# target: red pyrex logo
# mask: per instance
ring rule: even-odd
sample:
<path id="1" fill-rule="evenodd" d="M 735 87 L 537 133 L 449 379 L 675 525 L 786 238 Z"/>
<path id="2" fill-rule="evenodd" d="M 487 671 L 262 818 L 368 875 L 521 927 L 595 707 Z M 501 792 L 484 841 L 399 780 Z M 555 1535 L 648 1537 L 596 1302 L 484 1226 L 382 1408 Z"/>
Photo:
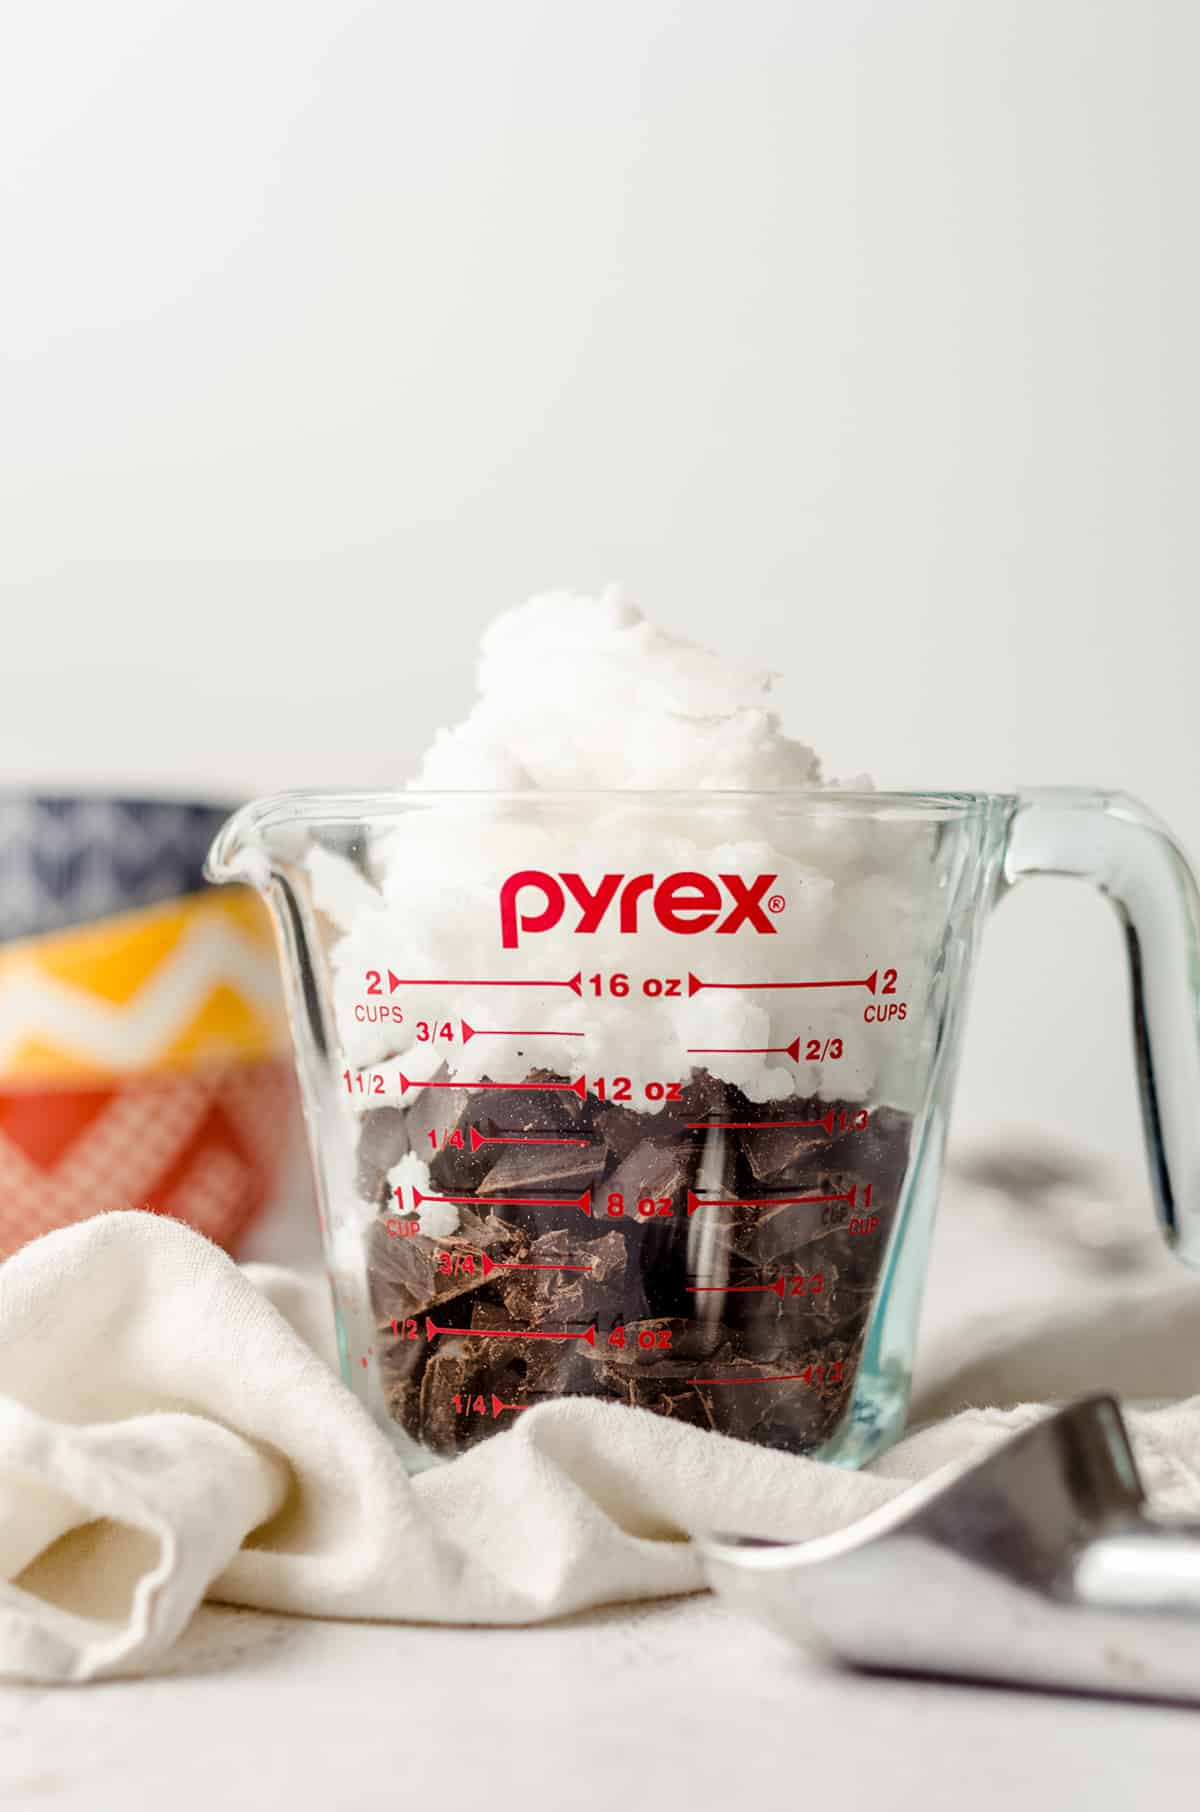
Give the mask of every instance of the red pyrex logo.
<path id="1" fill-rule="evenodd" d="M 721 874 L 718 881 L 697 871 L 676 871 L 657 883 L 654 874 L 604 874 L 592 889 L 578 873 L 552 873 L 528 868 L 508 876 L 500 888 L 499 901 L 503 948 L 517 948 L 521 934 L 544 933 L 562 921 L 568 894 L 579 908 L 579 920 L 571 929 L 578 934 L 595 934 L 614 906 L 620 933 L 637 933 L 639 907 L 645 895 L 651 895 L 650 908 L 659 925 L 668 932 L 690 936 L 710 929 L 729 935 L 747 925 L 762 935 L 776 933 L 766 913 L 783 911 L 785 901 L 777 893 L 764 900 L 777 875 L 765 874 L 748 881 L 735 874 Z"/>

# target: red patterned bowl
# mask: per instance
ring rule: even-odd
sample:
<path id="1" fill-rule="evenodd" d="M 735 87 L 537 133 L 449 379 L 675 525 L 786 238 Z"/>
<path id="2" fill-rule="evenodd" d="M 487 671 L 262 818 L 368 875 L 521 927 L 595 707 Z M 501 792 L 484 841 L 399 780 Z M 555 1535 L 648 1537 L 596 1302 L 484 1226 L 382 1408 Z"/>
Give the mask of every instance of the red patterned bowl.
<path id="1" fill-rule="evenodd" d="M 286 1049 L 275 952 L 266 915 L 253 895 L 212 891 L 71 930 L 0 945 L 0 1256 L 53 1228 L 113 1209 L 143 1209 L 185 1220 L 228 1249 L 276 1195 L 299 1128 L 293 1067 Z"/>

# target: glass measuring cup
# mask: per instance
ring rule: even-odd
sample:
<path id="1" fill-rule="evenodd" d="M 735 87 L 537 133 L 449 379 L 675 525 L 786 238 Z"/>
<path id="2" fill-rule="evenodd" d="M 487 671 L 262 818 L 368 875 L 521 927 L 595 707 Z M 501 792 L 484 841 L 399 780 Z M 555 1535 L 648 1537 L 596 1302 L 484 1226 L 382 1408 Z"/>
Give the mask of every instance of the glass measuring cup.
<path id="1" fill-rule="evenodd" d="M 1018 880 L 1041 873 L 1088 878 L 1113 900 L 1126 926 L 1140 1082 L 1151 1173 L 1164 1235 L 1186 1261 L 1200 1263 L 1200 899 L 1186 862 L 1162 825 L 1124 796 L 1065 789 L 1019 795 L 774 792 L 284 795 L 247 805 L 221 832 L 208 859 L 211 879 L 255 883 L 269 901 L 278 933 L 318 1189 L 344 1376 L 415 1468 L 465 1449 L 557 1395 L 609 1398 L 739 1437 L 848 1464 L 864 1462 L 903 1428 L 921 1292 L 972 965 L 986 911 Z"/>

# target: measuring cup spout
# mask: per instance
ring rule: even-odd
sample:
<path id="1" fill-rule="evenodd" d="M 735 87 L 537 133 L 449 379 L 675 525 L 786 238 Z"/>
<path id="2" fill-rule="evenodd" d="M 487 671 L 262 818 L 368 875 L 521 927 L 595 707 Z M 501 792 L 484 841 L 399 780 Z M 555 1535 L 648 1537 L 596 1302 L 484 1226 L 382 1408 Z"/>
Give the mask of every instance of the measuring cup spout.
<path id="1" fill-rule="evenodd" d="M 272 882 L 301 866 L 314 831 L 332 818 L 324 796 L 296 790 L 255 800 L 243 806 L 225 823 L 211 846 L 205 865 L 206 878 L 216 883 L 241 882 L 269 895 Z M 348 810 L 332 820 L 338 830 L 351 821 L 355 799 L 343 802 Z"/>
<path id="2" fill-rule="evenodd" d="M 1163 1235 L 1184 1261 L 1200 1267 L 1200 892 L 1186 858 L 1165 827 L 1142 805 L 1125 795 L 1079 788 L 1026 792 L 1017 799 L 1010 823 L 1002 875 L 1009 885 L 1038 874 L 1090 880 L 1111 901 L 1123 925 L 1130 976 L 1133 1029 L 1144 1129 L 1152 1184 Z"/>
<path id="3" fill-rule="evenodd" d="M 239 882 L 257 889 L 270 910 L 281 958 L 282 979 L 295 1037 L 297 1067 L 303 1084 L 311 1085 L 307 1098 L 310 1129 L 315 1109 L 311 1090 L 326 1093 L 317 1067 L 330 1049 L 330 1017 L 327 990 L 320 974 L 319 940 L 303 879 L 305 853 L 316 829 L 329 817 L 322 800 L 308 793 L 294 792 L 249 802 L 228 820 L 210 848 L 204 872 L 215 883 Z"/>
<path id="4" fill-rule="evenodd" d="M 270 884 L 271 862 L 266 841 L 262 833 L 263 801 L 255 801 L 243 807 L 224 824 L 209 850 L 204 869 L 207 880 L 216 883 L 242 882 L 265 892 Z"/>

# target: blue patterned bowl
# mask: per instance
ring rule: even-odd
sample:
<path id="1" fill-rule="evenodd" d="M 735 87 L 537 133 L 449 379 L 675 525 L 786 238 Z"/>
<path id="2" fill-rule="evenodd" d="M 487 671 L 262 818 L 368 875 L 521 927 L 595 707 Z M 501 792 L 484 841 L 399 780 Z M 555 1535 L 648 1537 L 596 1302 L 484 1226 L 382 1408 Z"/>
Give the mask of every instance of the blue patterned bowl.
<path id="1" fill-rule="evenodd" d="M 0 939 L 25 937 L 156 904 L 203 887 L 203 862 L 211 842 L 232 808 L 227 800 L 219 803 L 94 796 L 54 796 L 0 791 Z"/>

